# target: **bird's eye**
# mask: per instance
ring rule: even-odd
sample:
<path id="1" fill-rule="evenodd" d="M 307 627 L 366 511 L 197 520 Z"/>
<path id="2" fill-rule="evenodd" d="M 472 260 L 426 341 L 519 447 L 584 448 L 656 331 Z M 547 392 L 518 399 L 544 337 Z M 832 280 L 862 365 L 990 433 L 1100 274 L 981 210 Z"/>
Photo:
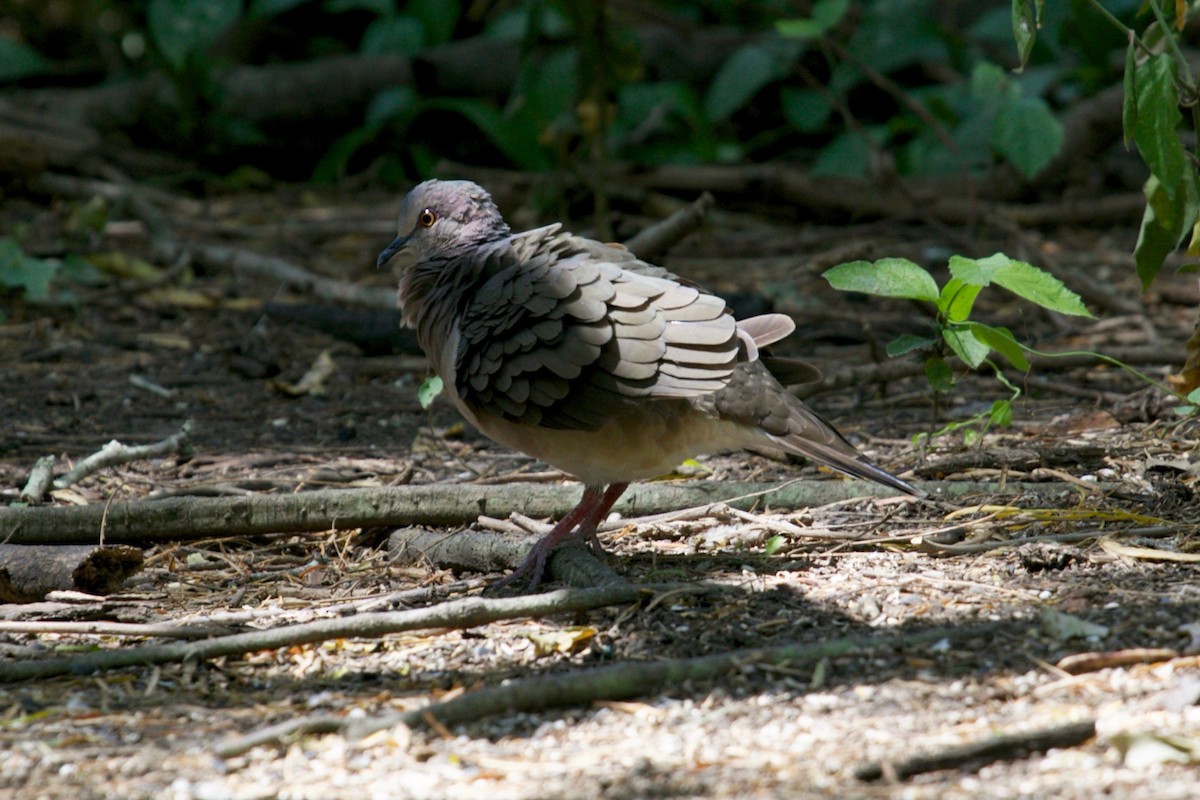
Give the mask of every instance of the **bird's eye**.
<path id="1" fill-rule="evenodd" d="M 425 208 L 421 213 L 418 219 L 420 225 L 425 228 L 431 228 L 437 219 L 436 213 L 430 208 Z"/>

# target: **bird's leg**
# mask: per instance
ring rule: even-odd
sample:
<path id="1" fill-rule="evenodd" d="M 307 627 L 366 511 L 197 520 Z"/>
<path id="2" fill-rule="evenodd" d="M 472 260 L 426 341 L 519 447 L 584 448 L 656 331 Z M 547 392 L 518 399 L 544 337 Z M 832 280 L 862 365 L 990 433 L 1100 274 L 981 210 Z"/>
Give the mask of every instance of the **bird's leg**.
<path id="1" fill-rule="evenodd" d="M 607 516 L 612 507 L 628 487 L 628 482 L 612 484 L 607 488 L 597 504 L 589 515 L 580 524 L 576 534 L 571 538 L 581 538 L 592 548 L 597 555 L 603 555 L 605 551 L 596 534 L 596 528 Z"/>
<path id="2" fill-rule="evenodd" d="M 523 578 L 528 578 L 527 590 L 532 591 L 540 583 L 548 557 L 557 548 L 570 541 L 582 538 L 590 543 L 595 541 L 595 529 L 627 487 L 628 483 L 619 483 L 607 487 L 587 485 L 579 503 L 535 543 L 524 560 L 512 573 L 493 584 L 492 589 L 500 588 Z"/>

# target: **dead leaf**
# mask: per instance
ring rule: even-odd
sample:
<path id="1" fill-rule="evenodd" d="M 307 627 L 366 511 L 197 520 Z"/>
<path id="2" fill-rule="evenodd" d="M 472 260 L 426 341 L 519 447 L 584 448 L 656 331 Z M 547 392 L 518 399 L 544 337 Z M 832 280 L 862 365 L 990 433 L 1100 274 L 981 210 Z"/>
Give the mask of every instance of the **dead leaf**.
<path id="1" fill-rule="evenodd" d="M 576 652 L 593 639 L 597 633 L 597 629 L 589 626 L 578 626 L 557 630 L 531 632 L 525 634 L 525 638 L 533 643 L 536 657 L 542 657 L 558 653 L 568 654 Z"/>
<path id="2" fill-rule="evenodd" d="M 163 271 L 142 259 L 131 257 L 119 252 L 114 252 L 94 253 L 85 256 L 85 260 L 99 270 L 120 278 L 148 281 L 157 279 Z"/>
<path id="3" fill-rule="evenodd" d="M 191 352 L 195 349 L 195 345 L 190 338 L 179 334 L 160 332 L 148 332 L 139 334 L 137 338 L 138 343 L 162 348 L 183 350 Z"/>
<path id="4" fill-rule="evenodd" d="M 327 349 L 320 353 L 306 373 L 294 384 L 276 380 L 271 381 L 271 385 L 283 394 L 293 397 L 298 397 L 306 395 L 319 395 L 325 392 L 324 382 L 335 372 L 336 365 Z"/>
<path id="5" fill-rule="evenodd" d="M 82 495 L 78 492 L 68 487 L 63 489 L 54 489 L 49 494 L 51 498 L 68 504 L 81 506 L 88 505 L 89 501 Z"/>
<path id="6" fill-rule="evenodd" d="M 1109 741 L 1121 754 L 1125 766 L 1134 769 L 1145 768 L 1165 763 L 1191 763 L 1195 761 L 1197 748 L 1200 742 L 1185 737 L 1149 732 L 1121 732 L 1111 737 Z"/>
<path id="7" fill-rule="evenodd" d="M 1061 641 L 1076 638 L 1103 638 L 1108 635 L 1109 630 L 1106 626 L 1089 622 L 1081 618 L 1050 608 L 1042 608 L 1039 614 L 1039 621 L 1046 633 L 1056 640 Z"/>
<path id="8" fill-rule="evenodd" d="M 1117 556 L 1139 560 L 1158 561 L 1167 561 L 1189 563 L 1200 563 L 1200 553 L 1186 553 L 1139 546 L 1126 545 L 1109 538 L 1103 538 L 1099 543 L 1101 548 L 1106 552 Z"/>

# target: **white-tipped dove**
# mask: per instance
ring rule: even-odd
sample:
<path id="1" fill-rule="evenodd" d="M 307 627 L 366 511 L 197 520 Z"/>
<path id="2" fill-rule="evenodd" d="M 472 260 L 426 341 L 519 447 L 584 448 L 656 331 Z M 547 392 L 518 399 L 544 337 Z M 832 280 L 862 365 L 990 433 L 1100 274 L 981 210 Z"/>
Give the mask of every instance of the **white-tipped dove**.
<path id="1" fill-rule="evenodd" d="M 631 481 L 662 475 L 696 454 L 742 449 L 785 451 L 913 495 L 920 492 L 872 463 L 780 383 L 758 350 L 790 334 L 795 324 L 783 314 L 767 314 L 736 322 L 722 299 L 620 248 L 573 235 L 557 224 L 513 234 L 486 190 L 471 182 L 428 180 L 413 188 L 401 203 L 398 237 L 379 255 L 378 265 L 395 261 L 400 270 L 398 297 L 404 323 L 412 327 L 452 402 L 471 423 L 490 438 L 577 476 L 586 486 L 581 502 L 538 541 L 526 560 L 505 582 L 521 577 L 536 587 L 550 552 L 565 542 L 594 539 L 594 530 Z M 788 362 L 776 371 L 794 375 L 806 372 L 801 362 Z"/>

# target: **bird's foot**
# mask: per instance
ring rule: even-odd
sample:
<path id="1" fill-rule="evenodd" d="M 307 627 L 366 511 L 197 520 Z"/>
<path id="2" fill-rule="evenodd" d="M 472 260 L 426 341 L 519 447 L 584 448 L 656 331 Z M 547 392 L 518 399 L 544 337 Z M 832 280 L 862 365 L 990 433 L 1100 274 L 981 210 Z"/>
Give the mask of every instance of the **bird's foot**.
<path id="1" fill-rule="evenodd" d="M 547 543 L 548 537 L 543 537 L 536 542 L 520 565 L 514 569 L 511 573 L 491 584 L 488 588 L 489 593 L 511 586 L 523 584 L 523 592 L 530 593 L 534 591 L 541 582 L 549 556 L 562 542 Z"/>

